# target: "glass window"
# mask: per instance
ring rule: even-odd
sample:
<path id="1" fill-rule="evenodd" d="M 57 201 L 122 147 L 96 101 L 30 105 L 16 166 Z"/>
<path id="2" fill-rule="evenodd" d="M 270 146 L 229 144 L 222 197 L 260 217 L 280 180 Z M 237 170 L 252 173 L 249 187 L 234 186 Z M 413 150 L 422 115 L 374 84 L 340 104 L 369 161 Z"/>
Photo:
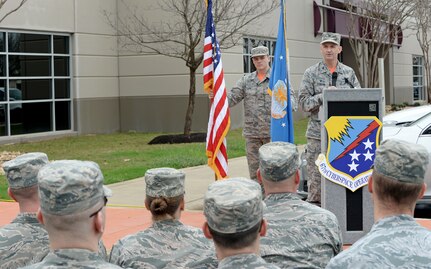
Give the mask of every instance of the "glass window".
<path id="1" fill-rule="evenodd" d="M 51 74 L 50 70 L 51 62 L 51 56 L 35 56 L 13 55 L 9 55 L 9 76 L 50 76 Z"/>
<path id="2" fill-rule="evenodd" d="M 275 40 L 271 40 L 255 38 L 247 37 L 245 39 L 244 37 L 243 50 L 243 57 L 244 73 L 248 73 L 252 72 L 256 70 L 252 62 L 251 57 L 251 49 L 258 46 L 264 46 L 268 47 L 271 62 L 274 55 L 276 42 Z"/>
<path id="3" fill-rule="evenodd" d="M 11 122 L 11 135 L 25 134 L 43 132 L 52 131 L 52 103 L 48 102 L 41 102 L 39 103 L 24 103 L 14 104 L 15 107 L 11 106 L 10 118 Z"/>
<path id="4" fill-rule="evenodd" d="M 6 136 L 65 130 L 70 130 L 72 126 L 71 118 L 72 114 L 70 63 L 70 56 L 69 36 L 63 36 L 48 34 L 40 34 L 9 32 L 0 32 L 0 132 L 0 136 Z M 4 45 L 6 39 L 9 46 Z"/>
<path id="5" fill-rule="evenodd" d="M 70 80 L 68 79 L 55 79 L 55 98 L 59 99 L 64 98 L 70 98 Z"/>
<path id="6" fill-rule="evenodd" d="M 69 37 L 65 36 L 54 36 L 54 53 L 57 54 L 69 54 Z"/>
<path id="7" fill-rule="evenodd" d="M 21 97 L 19 100 L 31 100 L 46 99 L 50 99 L 52 94 L 51 86 L 52 84 L 50 79 L 24 79 L 20 80 L 10 80 L 10 85 L 9 89 L 20 93 Z M 14 101 L 10 98 L 13 96 L 9 95 L 10 101 Z"/>
<path id="8" fill-rule="evenodd" d="M 413 100 L 416 101 L 421 100 L 425 100 L 425 98 L 424 75 L 423 77 L 424 67 L 423 63 L 424 61 L 423 56 L 413 56 L 412 61 L 413 65 Z"/>
<path id="9" fill-rule="evenodd" d="M 6 76 L 6 56 L 4 55 L 0 55 L 0 76 L 2 77 Z"/>
<path id="10" fill-rule="evenodd" d="M 63 102 L 56 102 L 55 105 L 55 112 L 56 126 L 56 130 L 67 130 L 71 128 L 70 121 L 71 116 L 70 113 L 70 101 L 67 101 Z"/>
<path id="11" fill-rule="evenodd" d="M 54 57 L 54 64 L 55 76 L 68 76 L 69 74 L 69 57 Z"/>
<path id="12" fill-rule="evenodd" d="M 7 114 L 8 110 L 8 105 L 6 104 L 0 104 L 0 136 L 6 136 L 8 133 Z"/>
<path id="13" fill-rule="evenodd" d="M 50 44 L 50 35 L 33 34 L 19 33 L 8 33 L 8 46 L 9 52 L 35 53 L 51 53 Z"/>
<path id="14" fill-rule="evenodd" d="M 6 88 L 6 80 L 0 80 L 0 102 L 5 101 L 6 101 L 6 96 L 7 98 L 5 90 Z"/>
<path id="15" fill-rule="evenodd" d="M 5 52 L 5 32 L 0 32 L 0 52 Z"/>

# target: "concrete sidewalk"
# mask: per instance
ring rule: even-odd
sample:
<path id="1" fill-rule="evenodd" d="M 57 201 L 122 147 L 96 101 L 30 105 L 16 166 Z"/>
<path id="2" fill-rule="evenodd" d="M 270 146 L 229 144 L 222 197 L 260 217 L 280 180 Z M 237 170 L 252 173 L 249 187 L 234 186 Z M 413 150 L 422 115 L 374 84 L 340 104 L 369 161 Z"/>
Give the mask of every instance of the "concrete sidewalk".
<path id="1" fill-rule="evenodd" d="M 203 206 L 203 198 L 209 184 L 215 181 L 215 175 L 208 165 L 203 165 L 199 166 L 180 169 L 186 173 L 185 183 L 186 195 L 185 193 L 186 209 L 189 211 L 202 210 Z M 144 207 L 145 189 L 145 181 L 143 177 L 132 180 L 109 185 L 113 192 L 113 196 L 109 200 L 108 205 L 122 207 Z M 228 169 L 229 177 L 244 177 L 249 178 L 248 166 L 246 156 L 242 157 L 234 158 L 228 160 Z M 299 145 L 298 148 L 300 155 L 304 150 L 304 145 Z"/>
<path id="2" fill-rule="evenodd" d="M 192 211 L 195 210 L 202 210 L 203 204 L 203 198 L 209 184 L 215 181 L 215 177 L 214 173 L 207 164 L 199 166 L 181 169 L 186 175 L 185 186 L 186 192 L 185 196 L 186 206 L 186 210 Z M 145 181 L 143 177 L 132 180 L 109 185 L 109 187 L 113 192 L 113 196 L 109 198 L 108 205 L 123 207 L 144 207 L 145 189 Z M 230 159 L 228 164 L 230 177 L 249 177 L 247 162 L 246 157 L 235 158 Z"/>

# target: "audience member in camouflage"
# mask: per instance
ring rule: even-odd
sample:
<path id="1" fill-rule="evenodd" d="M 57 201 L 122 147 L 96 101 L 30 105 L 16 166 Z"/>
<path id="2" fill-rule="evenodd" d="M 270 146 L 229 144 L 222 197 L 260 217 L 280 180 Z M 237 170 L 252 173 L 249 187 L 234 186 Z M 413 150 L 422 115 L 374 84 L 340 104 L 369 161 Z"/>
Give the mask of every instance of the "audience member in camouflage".
<path id="1" fill-rule="evenodd" d="M 110 262 L 124 267 L 139 268 L 165 268 L 172 262 L 173 256 L 182 254 L 179 252 L 193 248 L 204 250 L 213 249 L 213 244 L 209 240 L 205 238 L 201 230 L 197 228 L 185 225 L 179 221 L 181 212 L 184 208 L 184 188 L 185 174 L 181 171 L 171 168 L 158 168 L 148 170 L 145 175 L 146 189 L 145 207 L 151 211 L 153 223 L 148 229 L 139 232 L 135 234 L 126 236 L 115 243 L 111 251 Z M 200 257 L 191 255 L 190 254 L 189 259 L 195 259 Z"/>
<path id="2" fill-rule="evenodd" d="M 268 231 L 266 236 L 261 238 L 261 255 L 267 262 L 272 263 L 282 268 L 324 268 L 331 258 L 338 254 L 342 249 L 341 231 L 337 219 L 333 213 L 304 201 L 296 193 L 299 183 L 299 170 L 302 165 L 299 156 L 298 150 L 295 145 L 285 142 L 273 142 L 262 146 L 259 151 L 260 165 L 258 172 L 258 177 L 263 183 L 266 192 L 264 216 L 268 223 Z"/>
<path id="3" fill-rule="evenodd" d="M 20 212 L 14 220 L 9 224 L 0 229 L 0 269 L 12 269 L 21 267 L 41 261 L 49 252 L 49 244 L 48 235 L 44 227 L 38 221 L 36 217 L 36 213 L 39 207 L 37 174 L 40 168 L 48 163 L 48 156 L 44 153 L 40 153 L 35 152 L 21 155 L 10 161 L 5 162 L 3 165 L 9 188 L 8 189 L 9 196 L 19 203 Z"/>
<path id="4" fill-rule="evenodd" d="M 264 203 L 262 201 L 262 191 L 260 186 L 255 182 L 245 178 L 231 178 L 226 180 L 214 182 L 209 186 L 204 198 L 204 214 L 206 218 L 203 229 L 206 237 L 214 241 L 217 257 L 219 261 L 218 268 L 278 268 L 276 265 L 268 264 L 259 256 L 259 238 L 265 235 L 266 231 L 266 222 L 263 218 Z"/>
<path id="5" fill-rule="evenodd" d="M 368 183 L 368 189 L 372 195 L 374 206 L 374 213 L 375 223 L 369 233 L 352 245 L 349 249 L 344 251 L 330 261 L 326 268 L 431 268 L 431 231 L 419 225 L 412 217 L 417 199 L 422 197 L 426 189 L 424 181 L 425 174 L 429 160 L 429 153 L 425 147 L 398 140 L 386 140 L 376 149 L 373 171 Z"/>
<path id="6" fill-rule="evenodd" d="M 332 89 L 339 88 L 360 88 L 360 85 L 353 69 L 339 62 L 337 58 L 342 49 L 340 45 L 341 38 L 340 34 L 324 32 L 322 35 L 322 40 L 320 44 L 320 51 L 323 57 L 323 60 L 307 69 L 303 76 L 299 91 L 299 104 L 302 110 L 309 113 L 309 121 L 306 133 L 307 141 L 307 146 L 306 148 L 308 195 L 307 201 L 315 203 L 320 205 L 321 199 L 321 177 L 314 162 L 321 151 L 321 120 L 318 115 L 323 99 L 323 90 L 326 88 Z M 334 74 L 337 74 L 335 85 L 332 85 L 332 78 Z"/>
<path id="7" fill-rule="evenodd" d="M 243 134 L 246 140 L 246 150 L 250 176 L 251 179 L 257 180 L 256 172 L 258 168 L 258 150 L 261 145 L 270 142 L 271 105 L 271 97 L 268 92 L 269 81 L 271 74 L 271 69 L 269 65 L 270 60 L 267 46 L 259 46 L 252 49 L 251 53 L 252 61 L 257 71 L 244 75 L 237 83 L 227 94 L 229 105 L 231 107 L 244 100 L 244 125 Z M 297 109 L 297 102 L 292 88 L 290 84 L 291 108 L 295 112 Z"/>
<path id="8" fill-rule="evenodd" d="M 24 268 L 83 268 L 87 269 L 98 268 L 121 268 L 103 260 L 98 253 L 100 239 L 105 228 L 105 206 L 111 191 L 103 185 L 103 176 L 98 165 L 94 162 L 84 161 L 63 160 L 52 162 L 41 168 L 38 174 L 40 205 L 40 210 L 37 216 L 40 222 L 44 224 L 48 232 L 51 251 L 40 263 L 30 265 Z"/>

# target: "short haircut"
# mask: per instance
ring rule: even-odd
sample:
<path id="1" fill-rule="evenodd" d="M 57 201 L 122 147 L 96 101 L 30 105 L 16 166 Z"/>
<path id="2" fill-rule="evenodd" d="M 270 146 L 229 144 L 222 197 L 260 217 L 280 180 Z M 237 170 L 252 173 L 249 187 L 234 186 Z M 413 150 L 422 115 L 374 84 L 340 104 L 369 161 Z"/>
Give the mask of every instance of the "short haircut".
<path id="1" fill-rule="evenodd" d="M 373 188 L 379 199 L 384 202 L 393 203 L 397 205 L 408 206 L 413 206 L 416 202 L 418 198 L 420 192 L 422 188 L 422 184 L 400 182 L 375 172 L 373 172 L 372 177 L 374 182 L 373 184 Z"/>
<path id="2" fill-rule="evenodd" d="M 146 200 L 145 203 L 148 204 L 149 210 L 150 210 L 152 214 L 154 219 L 156 220 L 159 218 L 165 217 L 167 215 L 173 216 L 179 207 L 181 202 L 184 197 L 184 195 L 179 195 L 181 196 L 171 197 L 156 197 L 146 196 Z"/>
<path id="3" fill-rule="evenodd" d="M 33 199 L 38 198 L 38 185 L 34 185 L 29 187 L 17 189 L 10 188 L 11 193 L 14 195 L 18 202 L 19 202 L 22 200 L 29 200 Z"/>
<path id="4" fill-rule="evenodd" d="M 213 241 L 218 245 L 224 248 L 231 249 L 240 249 L 249 246 L 257 239 L 262 224 L 262 220 L 254 226 L 248 230 L 231 234 L 222 233 L 215 231 L 208 226 L 210 232 L 213 238 Z"/>
<path id="5" fill-rule="evenodd" d="M 48 213 L 42 211 L 43 216 L 45 225 L 48 231 L 49 228 L 54 229 L 59 232 L 76 232 L 85 229 L 84 227 L 88 226 L 92 218 L 89 216 L 99 210 L 101 206 L 105 205 L 102 203 L 98 203 L 90 208 L 77 213 L 70 214 L 66 215 L 56 215 Z"/>

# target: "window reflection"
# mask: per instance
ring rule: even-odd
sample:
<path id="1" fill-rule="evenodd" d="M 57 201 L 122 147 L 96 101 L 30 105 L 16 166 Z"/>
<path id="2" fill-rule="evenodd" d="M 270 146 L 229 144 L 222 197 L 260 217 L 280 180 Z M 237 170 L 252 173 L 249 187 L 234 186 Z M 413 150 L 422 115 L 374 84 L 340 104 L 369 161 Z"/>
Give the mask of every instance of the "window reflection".
<path id="1" fill-rule="evenodd" d="M 36 53 L 51 53 L 50 46 L 50 35 L 35 34 L 19 33 L 8 33 L 8 46 L 9 52 L 13 52 Z"/>
<path id="2" fill-rule="evenodd" d="M 62 98 L 70 98 L 70 80 L 68 79 L 55 79 L 55 85 L 54 83 L 55 91 L 55 98 L 59 99 Z"/>
<path id="3" fill-rule="evenodd" d="M 70 50 L 70 37 L 60 35 L 11 32 L 0 32 L 0 136 L 4 136 L 63 130 L 70 130 L 72 125 L 71 120 L 71 106 Z"/>
<path id="4" fill-rule="evenodd" d="M 9 55 L 9 76 L 51 76 L 50 68 L 51 56 L 33 56 L 13 55 Z"/>
<path id="5" fill-rule="evenodd" d="M 62 102 L 56 102 L 55 104 L 55 108 L 56 130 L 67 130 L 71 128 L 70 119 L 70 103 L 69 101 L 66 101 Z"/>
<path id="6" fill-rule="evenodd" d="M 11 106 L 11 112 L 10 116 L 11 122 L 11 135 L 25 134 L 43 132 L 52 131 L 51 121 L 52 115 L 51 111 L 52 103 L 48 102 L 42 103 L 28 103 L 16 104 L 20 106 L 20 110 L 18 106 L 13 110 Z"/>
<path id="7" fill-rule="evenodd" d="M 10 80 L 10 88 L 15 88 L 22 92 L 22 100 L 30 100 L 47 99 L 51 99 L 52 95 L 51 84 L 52 84 L 50 79 L 21 79 L 19 80 Z M 14 100 L 9 100 L 12 101 Z"/>
<path id="8" fill-rule="evenodd" d="M 54 53 L 59 54 L 68 54 L 69 52 L 69 37 L 65 36 L 54 36 Z"/>

